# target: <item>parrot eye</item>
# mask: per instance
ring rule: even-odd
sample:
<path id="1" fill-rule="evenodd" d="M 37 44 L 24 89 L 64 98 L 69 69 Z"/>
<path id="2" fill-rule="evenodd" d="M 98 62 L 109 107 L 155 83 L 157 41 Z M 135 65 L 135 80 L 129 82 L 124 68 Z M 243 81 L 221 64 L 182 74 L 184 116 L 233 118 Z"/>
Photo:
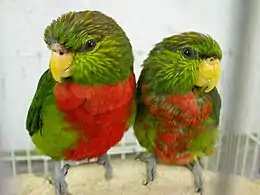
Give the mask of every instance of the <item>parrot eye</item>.
<path id="1" fill-rule="evenodd" d="M 192 48 L 183 48 L 185 49 L 181 49 L 183 50 L 181 51 L 184 56 L 189 59 L 194 59 L 196 57 L 195 52 Z"/>
<path id="2" fill-rule="evenodd" d="M 88 40 L 85 45 L 83 45 L 80 49 L 81 52 L 88 52 L 94 49 L 96 45 L 96 41 L 93 39 L 89 40 Z"/>

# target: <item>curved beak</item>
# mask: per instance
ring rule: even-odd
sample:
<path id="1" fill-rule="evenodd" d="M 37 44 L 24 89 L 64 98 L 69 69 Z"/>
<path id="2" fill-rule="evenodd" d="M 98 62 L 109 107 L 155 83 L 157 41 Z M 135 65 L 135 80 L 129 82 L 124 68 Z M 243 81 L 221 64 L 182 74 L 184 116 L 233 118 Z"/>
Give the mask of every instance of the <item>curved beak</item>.
<path id="1" fill-rule="evenodd" d="M 212 58 L 208 58 L 208 59 L 202 61 L 202 62 L 199 66 L 198 72 L 197 72 L 195 80 L 195 85 L 199 87 L 205 88 L 205 92 L 209 92 L 210 91 L 217 85 L 220 78 L 221 72 L 221 64 L 219 59 Z"/>
<path id="2" fill-rule="evenodd" d="M 58 82 L 60 82 L 62 78 L 65 78 L 71 76 L 70 69 L 70 65 L 72 64 L 73 58 L 73 54 L 71 53 L 66 53 L 52 52 L 50 59 L 50 68 L 53 78 Z"/>

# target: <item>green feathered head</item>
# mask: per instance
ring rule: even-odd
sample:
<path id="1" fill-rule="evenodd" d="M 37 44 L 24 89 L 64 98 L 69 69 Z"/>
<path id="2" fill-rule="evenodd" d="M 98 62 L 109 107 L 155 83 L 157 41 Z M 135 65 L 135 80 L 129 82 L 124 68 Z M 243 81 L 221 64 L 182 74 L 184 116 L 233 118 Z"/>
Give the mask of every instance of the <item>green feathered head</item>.
<path id="1" fill-rule="evenodd" d="M 221 70 L 220 61 L 222 57 L 222 52 L 219 45 L 212 37 L 196 32 L 185 32 L 180 34 L 179 34 L 163 39 L 163 41 L 155 45 L 155 47 L 150 51 L 149 56 L 143 63 L 143 73 L 140 79 L 147 83 L 150 90 L 161 92 L 166 92 L 178 94 L 190 92 L 195 87 L 199 87 L 208 92 L 216 86 L 220 77 Z"/>
<path id="2" fill-rule="evenodd" d="M 113 19 L 98 11 L 82 11 L 78 12 L 69 12 L 52 21 L 52 22 L 45 30 L 44 35 L 44 39 L 48 47 L 52 52 L 50 62 L 50 69 L 55 80 L 59 82 L 74 82 L 86 85 L 113 84 L 127 78 L 133 70 L 133 60 L 132 47 L 125 33 L 122 29 Z"/>

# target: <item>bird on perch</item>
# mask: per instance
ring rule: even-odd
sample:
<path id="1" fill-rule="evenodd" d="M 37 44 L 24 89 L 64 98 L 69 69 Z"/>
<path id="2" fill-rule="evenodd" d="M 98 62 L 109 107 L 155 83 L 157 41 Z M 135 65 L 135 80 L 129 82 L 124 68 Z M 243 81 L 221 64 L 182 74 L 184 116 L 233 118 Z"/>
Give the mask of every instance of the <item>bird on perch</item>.
<path id="1" fill-rule="evenodd" d="M 66 163 L 62 170 L 59 161 L 80 161 L 86 159 L 98 158 L 98 163 L 104 165 L 106 171 L 104 177 L 108 180 L 112 178 L 112 167 L 107 152 L 111 147 L 116 145 L 122 138 L 125 131 L 129 129 L 134 120 L 136 107 L 134 97 L 136 85 L 133 64 L 133 55 L 131 43 L 123 29 L 118 25 L 114 19 L 98 11 L 93 11 L 88 10 L 82 11 L 65 13 L 56 19 L 45 29 L 44 36 L 44 40 L 51 53 L 49 67 L 41 76 L 38 83 L 37 88 L 28 111 L 26 122 L 26 128 L 35 146 L 44 154 L 56 161 L 54 181 L 57 195 L 67 195 L 68 191 L 65 176 L 70 166 Z"/>
<path id="2" fill-rule="evenodd" d="M 144 185 L 154 180 L 157 162 L 161 162 L 165 164 L 186 166 L 193 173 L 195 183 L 196 191 L 203 195 L 203 183 L 200 159 L 205 156 L 212 155 L 215 144 L 218 138 L 218 129 L 221 105 L 221 99 L 216 86 L 219 80 L 221 73 L 221 66 L 222 52 L 220 46 L 211 36 L 196 32 L 185 32 L 168 37 L 159 42 L 155 46 L 150 52 L 148 58 L 144 60 L 141 73 L 137 85 L 136 99 L 137 105 L 137 113 L 134 126 L 134 132 L 139 142 L 149 153 L 137 155 L 137 158 L 147 163 L 147 177 Z"/>

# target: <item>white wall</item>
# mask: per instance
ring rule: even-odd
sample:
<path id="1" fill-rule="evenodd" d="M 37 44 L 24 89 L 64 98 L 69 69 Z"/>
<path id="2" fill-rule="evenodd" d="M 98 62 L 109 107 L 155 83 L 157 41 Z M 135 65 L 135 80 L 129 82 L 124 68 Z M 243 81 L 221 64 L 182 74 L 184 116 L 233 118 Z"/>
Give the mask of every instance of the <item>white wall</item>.
<path id="1" fill-rule="evenodd" d="M 224 52 L 223 67 L 224 71 L 222 77 L 219 87 L 224 99 L 224 107 L 225 105 L 225 94 L 228 89 L 229 65 L 235 55 L 235 48 L 231 48 L 229 38 L 235 33 L 233 25 L 237 15 L 232 15 L 236 7 L 232 5 L 232 0 L 166 0 L 162 1 L 154 0 L 133 0 L 129 1 L 109 0 L 47 0 L 43 1 L 37 0 L 0 0 L 0 19 L 1 23 L 0 34 L 1 39 L 0 56 L 1 61 L 0 78 L 1 102 L 5 104 L 4 113 L 4 121 L 2 125 L 5 137 L 5 146 L 11 146 L 16 149 L 28 146 L 28 137 L 25 127 L 25 119 L 30 101 L 31 101 L 39 78 L 42 73 L 48 66 L 48 61 L 49 53 L 43 41 L 43 32 L 45 27 L 55 18 L 61 14 L 70 10 L 94 9 L 99 10 L 113 17 L 125 30 L 131 41 L 134 48 L 135 56 L 135 71 L 137 76 L 139 76 L 141 63 L 153 45 L 164 37 L 183 31 L 192 30 L 200 31 L 211 35 L 219 42 L 222 47 Z"/>

